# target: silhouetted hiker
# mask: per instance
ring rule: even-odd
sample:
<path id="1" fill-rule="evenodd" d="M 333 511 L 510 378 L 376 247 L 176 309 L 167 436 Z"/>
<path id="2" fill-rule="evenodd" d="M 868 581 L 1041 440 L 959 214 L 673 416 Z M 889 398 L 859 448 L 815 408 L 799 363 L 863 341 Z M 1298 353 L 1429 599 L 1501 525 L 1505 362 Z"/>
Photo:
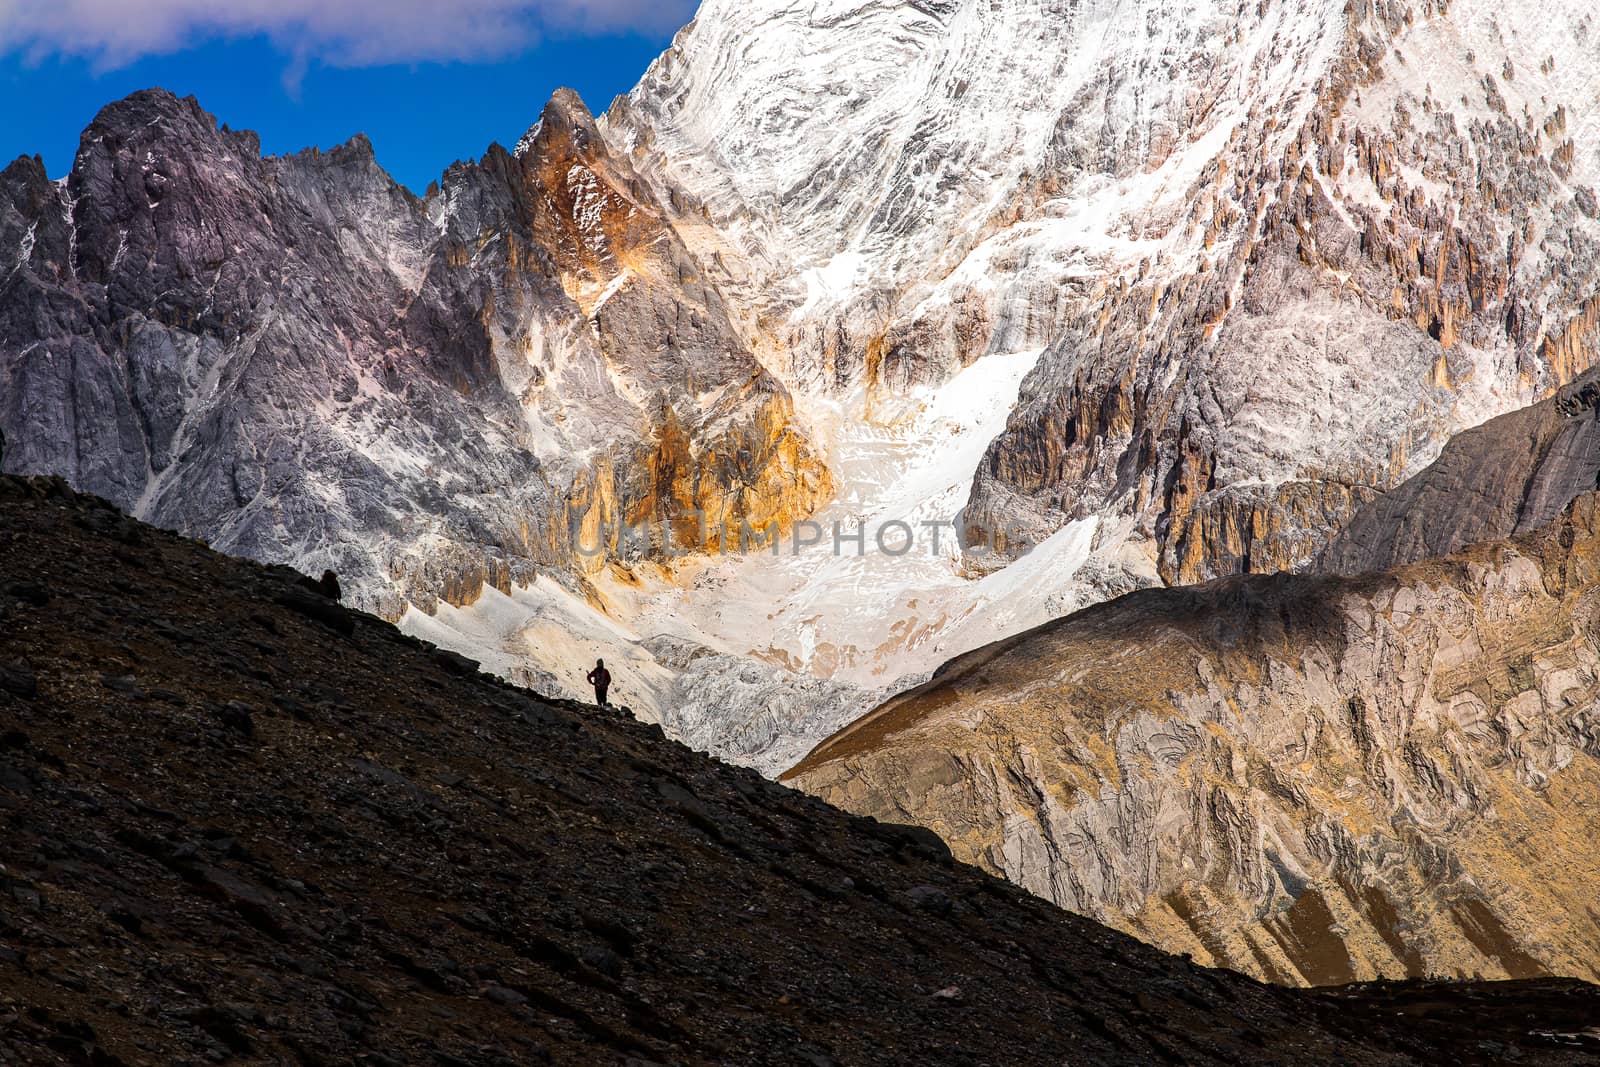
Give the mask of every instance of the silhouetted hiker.
<path id="1" fill-rule="evenodd" d="M 325 570 L 321 579 L 314 579 L 307 575 L 302 574 L 297 577 L 297 584 L 306 589 L 319 594 L 331 600 L 338 601 L 342 599 L 342 591 L 335 573 L 331 570 Z"/>
<path id="2" fill-rule="evenodd" d="M 5 449 L 5 436 L 2 429 L 0 432 L 0 464 L 3 464 L 3 460 Z"/>
<path id="3" fill-rule="evenodd" d="M 587 680 L 594 685 L 596 697 L 596 703 L 601 706 L 608 706 L 607 694 L 611 680 L 611 676 L 605 667 L 602 659 L 597 659 L 596 667 L 588 673 Z"/>

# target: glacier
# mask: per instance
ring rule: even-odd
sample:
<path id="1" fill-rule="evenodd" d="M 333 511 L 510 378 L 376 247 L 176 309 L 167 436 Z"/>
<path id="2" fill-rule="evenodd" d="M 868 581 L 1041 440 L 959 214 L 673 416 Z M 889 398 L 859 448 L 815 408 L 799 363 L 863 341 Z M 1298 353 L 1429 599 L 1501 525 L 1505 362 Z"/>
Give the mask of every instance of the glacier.
<path id="1" fill-rule="evenodd" d="M 934 515 L 959 518 L 947 557 L 704 560 L 594 585 L 600 602 L 639 636 L 695 641 L 772 683 L 808 687 L 820 679 L 862 688 L 859 710 L 959 653 L 1134 587 L 1304 565 L 1353 509 L 1428 463 L 1451 433 L 1542 396 L 1592 359 L 1596 271 L 1574 257 L 1600 237 L 1590 205 L 1599 171 L 1600 73 L 1583 4 L 1552 4 L 1528 20 L 1489 3 L 1424 4 L 1410 15 L 1344 2 L 1237 3 L 705 2 L 696 20 L 599 125 L 663 203 L 724 294 L 751 349 L 796 395 L 797 414 L 837 475 L 836 498 L 817 516 L 823 525 Z M 638 702 L 717 754 L 774 769 L 773 722 L 788 720 L 784 759 L 840 723 L 839 705 L 806 720 L 782 705 L 765 710 L 701 677 L 685 702 L 643 686 Z M 1472 264 L 1525 226 L 1540 228 L 1505 278 L 1486 287 Z M 1478 201 L 1471 184 L 1490 173 L 1530 201 L 1521 208 Z M 974 534 L 1018 524 L 1026 554 Z M 1576 332 L 1576 360 L 1552 359 L 1554 339 Z M 1372 232 L 1389 232 L 1397 250 L 1373 246 Z M 754 720 L 762 752 L 743 751 Z"/>

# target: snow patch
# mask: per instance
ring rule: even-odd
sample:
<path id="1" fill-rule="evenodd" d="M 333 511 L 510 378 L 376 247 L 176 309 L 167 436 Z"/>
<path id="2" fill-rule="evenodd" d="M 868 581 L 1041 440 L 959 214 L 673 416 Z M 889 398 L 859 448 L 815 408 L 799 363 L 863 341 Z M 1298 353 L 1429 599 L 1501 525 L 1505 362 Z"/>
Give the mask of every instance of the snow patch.
<path id="1" fill-rule="evenodd" d="M 484 670 L 535 688 L 548 696 L 589 700 L 594 696 L 584 677 L 601 657 L 613 676 L 612 703 L 630 705 L 645 721 L 658 721 L 657 708 L 675 677 L 641 646 L 639 633 L 613 619 L 548 577 L 527 586 L 514 587 L 509 596 L 487 585 L 475 603 L 462 609 L 441 603 L 433 616 L 408 606 L 398 624 L 404 632 L 476 658 Z"/>

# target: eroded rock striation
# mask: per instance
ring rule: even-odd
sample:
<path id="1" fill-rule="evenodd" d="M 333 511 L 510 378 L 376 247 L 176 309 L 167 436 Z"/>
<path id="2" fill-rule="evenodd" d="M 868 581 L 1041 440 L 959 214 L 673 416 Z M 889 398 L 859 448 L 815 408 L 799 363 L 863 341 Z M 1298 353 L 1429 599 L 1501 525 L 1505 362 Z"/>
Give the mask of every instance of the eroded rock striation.
<path id="1" fill-rule="evenodd" d="M 954 853 L 1058 903 L 1167 948 L 1276 981 L 1321 984 L 1387 976 L 1600 976 L 1600 917 L 1593 895 L 1600 869 L 1588 844 L 1600 830 L 1600 628 L 1600 494 L 1587 492 L 1539 531 L 1378 574 L 1350 578 L 1287 575 L 1235 577 L 1188 589 L 1140 591 L 951 661 L 927 684 L 893 700 L 820 746 L 785 779 L 859 814 L 926 825 L 950 843 Z"/>

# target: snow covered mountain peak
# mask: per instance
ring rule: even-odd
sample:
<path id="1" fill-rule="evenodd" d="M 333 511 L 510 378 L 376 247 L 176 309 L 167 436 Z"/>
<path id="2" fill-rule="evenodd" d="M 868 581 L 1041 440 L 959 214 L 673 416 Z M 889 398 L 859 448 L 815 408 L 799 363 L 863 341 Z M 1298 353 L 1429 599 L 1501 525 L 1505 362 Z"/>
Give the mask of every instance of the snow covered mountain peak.
<path id="1" fill-rule="evenodd" d="M 976 467 L 962 514 L 968 540 L 1004 550 L 968 574 L 1089 524 L 1095 530 L 1087 560 L 1017 593 L 1037 604 L 1085 603 L 1138 585 L 1304 565 L 1359 505 L 1427 462 L 1451 433 L 1545 393 L 1593 362 L 1600 347 L 1597 198 L 1600 55 L 1587 46 L 1594 15 L 1578 0 L 1541 6 L 1536 18 L 1481 0 L 1407 8 L 1326 0 L 1272 2 L 810 3 L 707 1 L 696 21 L 600 125 L 653 188 L 721 288 L 753 351 L 797 392 L 840 473 L 841 492 L 872 491 L 869 515 L 901 488 L 857 484 L 862 421 L 892 435 L 910 397 L 934 406 L 975 360 L 1042 350 L 1016 395 L 995 398 L 1006 424 Z M 876 596 L 866 585 L 819 594 L 818 609 L 782 632 L 783 663 L 832 673 L 849 618 Z M 953 630 L 902 603 L 885 620 L 886 640 L 855 665 L 914 662 L 907 633 L 935 648 L 960 646 Z"/>
<path id="2" fill-rule="evenodd" d="M 1304 566 L 1360 506 L 1429 460 L 1449 434 L 1568 382 L 1600 353 L 1600 61 L 1588 2 L 1398 4 L 1318 0 L 710 0 L 637 86 L 597 122 L 573 93 L 557 93 L 518 145 L 451 168 L 424 203 L 394 186 L 363 145 L 276 160 L 176 99 L 147 100 L 184 120 L 141 125 L 138 99 L 108 116 L 63 185 L 21 160 L 0 185 L 0 418 L 15 442 L 7 464 L 54 471 L 227 549 L 349 575 L 355 594 L 517 676 L 578 693 L 584 660 L 606 649 L 622 696 L 702 746 L 770 768 L 939 660 L 1059 612 L 1143 585 Z M 963 540 L 912 560 L 727 556 L 726 526 L 804 521 L 957 523 Z M 653 539 L 630 549 L 616 530 L 643 522 Z M 685 562 L 662 551 L 669 539 L 704 553 Z"/>
<path id="3" fill-rule="evenodd" d="M 1193 184 L 1248 120 L 1286 131 L 1309 109 L 1344 41 L 1344 4 L 1331 0 L 1272 3 L 1038 0 L 1001 4 L 972 0 L 919 3 L 707 0 L 696 21 L 605 119 L 608 137 L 631 149 L 648 180 L 704 207 L 722 241 L 750 266 L 723 279 L 733 296 L 756 304 L 758 328 L 792 351 L 795 384 L 828 387 L 861 379 L 941 380 L 986 351 L 1017 351 L 1045 343 L 1059 325 L 1060 314 L 1042 294 L 1076 276 L 1128 265 L 1158 253 L 1176 235 Z"/>

